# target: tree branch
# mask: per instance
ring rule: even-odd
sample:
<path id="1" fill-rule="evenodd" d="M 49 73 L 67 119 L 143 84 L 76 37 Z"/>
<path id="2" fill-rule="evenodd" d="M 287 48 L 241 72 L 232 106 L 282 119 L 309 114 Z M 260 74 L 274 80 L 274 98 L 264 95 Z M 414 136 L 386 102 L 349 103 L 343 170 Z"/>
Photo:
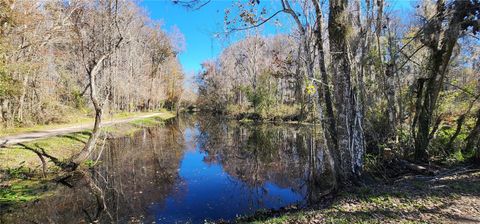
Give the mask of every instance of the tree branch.
<path id="1" fill-rule="evenodd" d="M 283 9 L 281 10 L 280 10 L 276 12 L 269 17 L 264 20 L 261 22 L 248 27 L 238 28 L 233 28 L 229 30 L 231 31 L 241 31 L 250 29 L 258 27 L 264 24 L 279 14 L 283 12 L 285 12 L 285 10 Z"/>

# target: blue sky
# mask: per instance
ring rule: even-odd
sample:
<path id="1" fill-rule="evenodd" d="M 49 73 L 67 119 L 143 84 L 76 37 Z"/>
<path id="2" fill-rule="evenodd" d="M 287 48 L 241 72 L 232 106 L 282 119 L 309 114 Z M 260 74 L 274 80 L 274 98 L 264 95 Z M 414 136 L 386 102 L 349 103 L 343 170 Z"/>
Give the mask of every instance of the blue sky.
<path id="1" fill-rule="evenodd" d="M 215 58 L 220 53 L 222 49 L 238 39 L 238 35 L 230 35 L 227 40 L 223 39 L 214 38 L 215 33 L 224 31 L 224 23 L 225 9 L 231 8 L 233 1 L 221 0 L 214 0 L 198 10 L 190 10 L 179 5 L 173 4 L 171 0 L 145 0 L 139 4 L 146 9 L 152 19 L 163 21 L 164 27 L 168 32 L 174 25 L 184 34 L 186 42 L 186 49 L 179 57 L 185 71 L 197 73 L 201 68 L 200 64 L 206 60 Z M 290 31 L 286 26 L 278 27 L 271 25 L 267 25 L 262 28 L 263 34 L 270 35 L 277 33 Z M 267 0 L 265 4 L 277 5 L 276 2 L 269 2 Z"/>
<path id="2" fill-rule="evenodd" d="M 179 56 L 182 64 L 186 72 L 197 72 L 200 68 L 200 63 L 205 60 L 217 55 L 221 46 L 212 39 L 213 33 L 223 28 L 223 22 L 224 8 L 231 4 L 225 1 L 217 2 L 207 5 L 200 10 L 192 11 L 178 5 L 173 4 L 171 0 L 146 0 L 140 4 L 147 9 L 151 18 L 163 21 L 165 29 L 168 31 L 174 26 L 178 27 L 180 31 L 184 34 L 186 43 L 186 50 Z"/>
<path id="3" fill-rule="evenodd" d="M 139 4 L 146 9 L 152 19 L 163 21 L 164 27 L 168 32 L 174 25 L 184 34 L 186 42 L 186 49 L 178 56 L 185 72 L 192 74 L 200 71 L 200 65 L 203 61 L 214 58 L 220 53 L 222 49 L 238 39 L 235 35 L 226 40 L 221 40 L 213 38 L 214 34 L 223 30 L 224 26 L 224 10 L 232 6 L 233 1 L 223 0 L 213 0 L 208 4 L 198 10 L 189 10 L 181 6 L 173 4 L 171 0 L 144 0 Z M 283 14 L 280 18 L 283 24 L 282 28 L 270 24 L 262 28 L 263 34 L 270 35 L 281 32 L 289 32 L 288 23 L 286 18 Z M 411 8 L 413 1 L 397 0 L 387 1 L 392 7 L 404 10 Z M 267 1 L 260 1 L 270 9 L 279 6 L 278 2 L 273 0 Z"/>

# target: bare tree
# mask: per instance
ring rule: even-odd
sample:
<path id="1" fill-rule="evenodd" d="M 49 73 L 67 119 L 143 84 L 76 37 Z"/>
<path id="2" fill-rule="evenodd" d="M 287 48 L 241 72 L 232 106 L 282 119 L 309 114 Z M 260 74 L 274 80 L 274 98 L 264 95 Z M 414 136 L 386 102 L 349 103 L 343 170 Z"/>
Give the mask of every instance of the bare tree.
<path id="1" fill-rule="evenodd" d="M 97 80 L 104 70 L 104 66 L 108 65 L 107 61 L 116 50 L 120 47 L 123 40 L 117 19 L 119 5 L 118 2 L 109 1 L 105 1 L 98 4 L 90 4 L 87 2 L 78 2 L 72 5 L 76 10 L 72 17 L 72 21 L 76 38 L 75 42 L 88 78 L 88 83 L 90 90 L 90 96 L 95 112 L 95 120 L 93 129 L 90 137 L 82 150 L 72 158 L 72 162 L 79 164 L 84 160 L 88 159 L 94 148 L 98 137 L 100 134 L 100 128 L 105 100 L 99 96 Z M 97 25 L 97 21 L 102 21 L 102 25 L 99 29 Z"/>

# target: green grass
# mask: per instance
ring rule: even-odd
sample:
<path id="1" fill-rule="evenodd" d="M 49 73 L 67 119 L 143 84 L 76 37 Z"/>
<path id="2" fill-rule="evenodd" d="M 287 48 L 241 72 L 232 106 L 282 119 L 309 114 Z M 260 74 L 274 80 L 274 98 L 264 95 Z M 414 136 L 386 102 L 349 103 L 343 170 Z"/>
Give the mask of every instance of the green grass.
<path id="1" fill-rule="evenodd" d="M 90 131 L 86 131 L 82 132 L 79 132 L 53 137 L 42 139 L 24 143 L 27 146 L 34 148 L 44 148 L 46 153 L 54 156 L 60 159 L 65 159 L 69 158 L 81 149 L 90 136 Z M 0 150 L 0 166 L 0 170 L 4 170 L 13 169 L 21 167 L 25 167 L 35 171 L 40 171 L 41 161 L 37 155 L 33 152 L 24 148 L 23 146 L 18 145 L 14 145 Z"/>
<path id="2" fill-rule="evenodd" d="M 298 222 L 303 221 L 306 213 L 300 211 L 300 212 L 284 214 L 279 216 L 280 217 L 276 217 L 264 220 L 260 219 L 261 220 L 255 220 L 247 222 L 238 221 L 240 222 L 238 223 L 245 223 L 260 224 L 264 223 L 265 224 L 280 224 L 289 223 L 292 221 L 290 220 L 295 220 Z"/>
<path id="3" fill-rule="evenodd" d="M 253 120 L 248 118 L 244 118 L 240 120 L 239 121 L 239 122 L 244 123 L 251 123 L 255 121 Z"/>
<path id="4" fill-rule="evenodd" d="M 35 180 L 17 180 L 12 182 L 8 183 L 8 185 L 0 187 L 0 205 L 7 205 L 16 204 L 22 202 L 34 201 L 43 197 L 46 196 L 46 192 L 47 188 L 45 181 Z"/>
<path id="5" fill-rule="evenodd" d="M 164 112 L 158 116 L 151 117 L 138 119 L 131 121 L 130 122 L 111 126 L 103 127 L 102 130 L 106 132 L 110 135 L 114 137 L 127 136 L 129 136 L 145 127 L 149 127 L 158 126 L 164 124 L 165 121 L 175 117 L 175 114 L 174 114 L 170 112 Z"/>
<path id="6" fill-rule="evenodd" d="M 160 110 L 162 111 L 148 112 L 124 112 L 116 113 L 110 116 L 111 115 L 106 116 L 106 119 L 120 119 L 127 118 L 144 115 L 152 114 L 160 112 L 169 113 L 169 112 L 165 110 Z"/>
<path id="7" fill-rule="evenodd" d="M 140 119 L 129 122 L 131 124 L 141 126 L 153 126 L 158 124 L 162 124 L 163 122 L 163 120 L 161 120 L 153 118 L 143 118 L 145 119 Z"/>

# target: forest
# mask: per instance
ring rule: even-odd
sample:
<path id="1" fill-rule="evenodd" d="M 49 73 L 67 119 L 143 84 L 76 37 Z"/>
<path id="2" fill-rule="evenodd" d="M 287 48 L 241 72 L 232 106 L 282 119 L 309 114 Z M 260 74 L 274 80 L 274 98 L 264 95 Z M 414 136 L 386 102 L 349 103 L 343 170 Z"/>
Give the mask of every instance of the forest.
<path id="1" fill-rule="evenodd" d="M 184 73 L 177 57 L 184 47 L 184 36 L 178 29 L 167 31 L 162 28 L 162 22 L 151 20 L 143 10 L 132 2 L 97 1 L 74 1 L 70 2 L 54 1 L 24 1 L 2 0 L 0 4 L 1 39 L 0 54 L 0 86 L 1 122 L 4 127 L 62 122 L 66 115 L 74 113 L 79 114 L 89 109 L 93 111 L 90 105 L 90 90 L 109 113 L 158 109 L 164 107 L 172 109 L 179 103 L 182 94 Z"/>
<path id="2" fill-rule="evenodd" d="M 462 1 L 446 2 L 421 1 L 415 8 L 415 19 L 406 24 L 399 15 L 386 10 L 388 2 L 381 1 L 331 1 L 328 9 L 318 1 L 281 1 L 281 9 L 276 13 L 285 13 L 295 22 L 290 35 L 260 36 L 258 31 L 248 32 L 245 38 L 227 47 L 217 59 L 202 63 L 203 70 L 200 74 L 198 106 L 206 110 L 245 120 L 317 122 L 321 123 L 328 147 L 334 149 L 347 149 L 353 160 L 346 165 L 354 171 L 365 150 L 377 152 L 387 148 L 402 156 L 424 162 L 432 159 L 479 160 L 480 85 L 479 81 L 480 61 L 479 35 L 479 1 Z M 225 17 L 228 32 L 247 29 L 252 31 L 269 19 L 267 10 L 255 1 L 239 5 L 238 16 Z M 325 10 L 329 12 L 328 17 L 324 18 Z"/>
<path id="3" fill-rule="evenodd" d="M 0 223 L 67 223 L 397 223 L 401 222 L 438 223 L 480 222 L 480 18 L 480 0 L 445 1 L 331 0 L 226 1 L 196 0 L 142 1 L 94 0 L 46 1 L 0 0 L 0 188 Z M 220 19 L 222 28 L 212 31 L 211 57 L 188 49 L 208 44 L 197 40 L 205 28 L 196 26 L 195 19 L 207 24 Z M 198 55 L 203 56 L 195 72 L 190 65 Z M 223 44 L 214 56 L 213 40 Z M 156 18 L 157 12 L 167 21 Z"/>

